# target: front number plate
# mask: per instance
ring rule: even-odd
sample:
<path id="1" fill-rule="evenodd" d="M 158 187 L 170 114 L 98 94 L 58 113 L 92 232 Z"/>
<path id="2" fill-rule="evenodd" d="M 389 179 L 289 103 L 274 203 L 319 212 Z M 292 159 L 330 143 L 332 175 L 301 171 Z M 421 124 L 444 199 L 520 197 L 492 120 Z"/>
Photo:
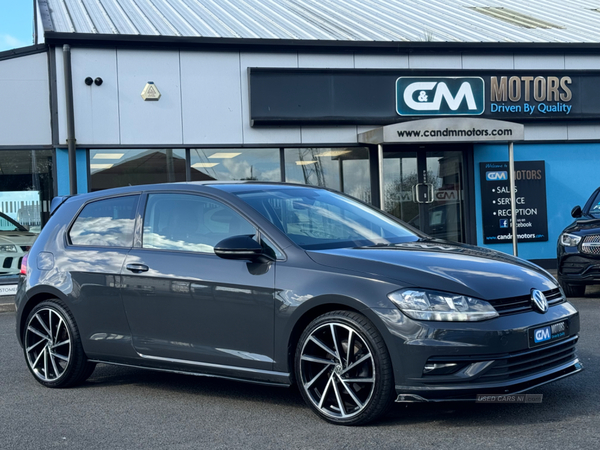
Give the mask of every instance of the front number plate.
<path id="1" fill-rule="evenodd" d="M 568 321 L 555 322 L 556 323 L 537 328 L 531 329 L 529 331 L 529 339 L 530 347 L 544 344 L 545 343 L 556 341 L 565 338 L 569 335 L 569 330 Z"/>

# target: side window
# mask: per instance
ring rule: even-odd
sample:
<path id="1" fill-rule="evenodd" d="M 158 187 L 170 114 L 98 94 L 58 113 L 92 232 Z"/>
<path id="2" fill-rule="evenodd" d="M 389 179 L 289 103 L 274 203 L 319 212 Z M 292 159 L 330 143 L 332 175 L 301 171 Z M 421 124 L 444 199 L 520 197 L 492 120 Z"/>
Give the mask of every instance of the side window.
<path id="1" fill-rule="evenodd" d="M 81 246 L 132 247 L 135 217 L 138 195 L 121 197 L 111 198 L 90 203 L 85 206 L 75 221 L 69 233 L 70 242 L 74 245 Z"/>
<path id="2" fill-rule="evenodd" d="M 237 235 L 255 235 L 256 231 L 251 224 L 231 208 L 217 201 L 202 196 L 187 194 L 150 194 L 148 199 L 145 211 L 142 248 L 163 249 L 213 253 L 215 245 L 224 238 Z"/>

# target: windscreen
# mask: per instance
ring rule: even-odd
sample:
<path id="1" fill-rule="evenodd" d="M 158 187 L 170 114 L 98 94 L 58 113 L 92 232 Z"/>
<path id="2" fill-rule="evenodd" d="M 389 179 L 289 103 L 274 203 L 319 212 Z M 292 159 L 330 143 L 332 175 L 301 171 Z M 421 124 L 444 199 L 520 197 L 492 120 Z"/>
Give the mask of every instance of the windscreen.
<path id="1" fill-rule="evenodd" d="M 302 248 L 309 250 L 393 244 L 418 240 L 418 236 L 391 218 L 366 205 L 345 196 L 324 190 L 300 187 L 296 188 L 286 187 L 237 192 L 236 195 L 250 205 L 281 230 L 293 241 Z"/>

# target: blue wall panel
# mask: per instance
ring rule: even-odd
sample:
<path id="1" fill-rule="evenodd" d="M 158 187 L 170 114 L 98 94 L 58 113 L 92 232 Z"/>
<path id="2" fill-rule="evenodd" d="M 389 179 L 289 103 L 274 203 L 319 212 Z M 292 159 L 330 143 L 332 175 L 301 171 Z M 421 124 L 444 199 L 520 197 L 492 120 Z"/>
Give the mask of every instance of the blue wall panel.
<path id="1" fill-rule="evenodd" d="M 559 235 L 564 228 L 573 221 L 569 213 L 575 205 L 583 205 L 592 193 L 600 184 L 600 144 L 514 144 L 515 161 L 528 161 L 541 160 L 545 161 L 549 241 L 545 242 L 519 243 L 518 248 L 519 256 L 526 259 L 556 259 L 556 243 Z M 508 145 L 476 145 L 474 150 L 477 221 L 477 240 L 479 245 L 512 254 L 512 244 L 484 245 L 481 209 L 481 186 L 479 166 L 480 162 L 508 161 Z"/>
<path id="2" fill-rule="evenodd" d="M 57 149 L 56 152 L 57 176 L 57 195 L 70 195 L 69 175 L 68 149 Z M 83 149 L 77 149 L 76 152 L 77 188 L 77 193 L 88 193 L 87 168 L 87 150 Z"/>

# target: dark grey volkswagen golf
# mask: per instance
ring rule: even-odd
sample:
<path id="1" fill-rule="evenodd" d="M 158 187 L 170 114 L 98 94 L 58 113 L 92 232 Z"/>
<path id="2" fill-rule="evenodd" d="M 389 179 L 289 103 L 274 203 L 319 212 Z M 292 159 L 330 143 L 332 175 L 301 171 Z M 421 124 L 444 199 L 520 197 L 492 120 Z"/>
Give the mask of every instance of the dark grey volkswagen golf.
<path id="1" fill-rule="evenodd" d="M 521 392 L 582 370 L 575 349 L 580 325 L 578 312 L 568 303 L 553 276 L 529 262 L 486 249 L 431 239 L 398 220 L 354 199 L 329 190 L 298 185 L 251 183 L 190 183 L 137 186 L 55 199 L 53 214 L 24 262 L 17 296 L 17 333 L 29 369 L 36 380 L 48 387 L 74 386 L 90 376 L 97 362 L 282 385 L 296 384 L 307 404 L 321 417 L 336 424 L 362 424 L 378 418 L 393 401 L 474 400 L 478 394 L 503 394 Z"/>

